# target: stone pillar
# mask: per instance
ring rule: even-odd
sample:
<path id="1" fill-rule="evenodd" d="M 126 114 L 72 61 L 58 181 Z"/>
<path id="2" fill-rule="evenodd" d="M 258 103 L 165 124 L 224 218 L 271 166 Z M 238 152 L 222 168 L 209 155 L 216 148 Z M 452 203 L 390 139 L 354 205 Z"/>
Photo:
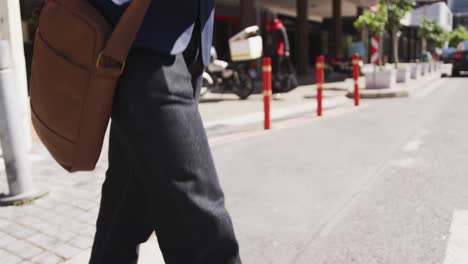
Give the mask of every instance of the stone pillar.
<path id="1" fill-rule="evenodd" d="M 364 11 L 364 8 L 362 7 L 357 7 L 357 13 L 356 18 L 359 18 L 362 14 L 363 16 Z M 364 41 L 365 39 L 365 33 L 363 29 L 359 34 L 358 32 L 358 37 L 357 35 L 359 41 Z"/>
<path id="2" fill-rule="evenodd" d="M 303 75 L 307 73 L 309 56 L 309 44 L 308 37 L 309 39 L 308 24 L 308 0 L 297 0 L 296 6 L 297 8 L 297 51 L 297 69 L 299 74 Z"/>
<path id="3" fill-rule="evenodd" d="M 408 38 L 407 45 L 407 57 L 406 55 L 407 62 L 411 62 L 413 59 L 413 54 L 412 56 L 413 50 L 412 52 L 413 39 L 413 35 L 411 27 L 410 26 L 407 30 L 407 40 Z"/>
<path id="4" fill-rule="evenodd" d="M 341 55 L 342 53 L 343 26 L 342 25 L 342 0 L 333 0 L 333 6 L 332 4 L 333 10 L 332 12 L 333 16 L 333 25 L 334 45 L 335 49 L 334 50 L 335 55 Z"/>
<path id="5" fill-rule="evenodd" d="M 242 29 L 253 25 L 256 25 L 256 16 L 255 1 L 253 0 L 240 0 L 240 24 Z"/>

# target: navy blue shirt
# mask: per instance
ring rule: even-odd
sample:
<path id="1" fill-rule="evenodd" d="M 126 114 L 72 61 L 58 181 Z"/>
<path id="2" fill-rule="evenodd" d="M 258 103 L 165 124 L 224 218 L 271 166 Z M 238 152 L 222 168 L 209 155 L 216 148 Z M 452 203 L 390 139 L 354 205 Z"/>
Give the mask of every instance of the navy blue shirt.
<path id="1" fill-rule="evenodd" d="M 212 39 L 214 12 L 214 0 L 153 0 L 146 15 L 142 26 L 138 34 L 135 42 L 135 46 L 153 48 L 161 52 L 171 54 L 177 54 L 183 52 L 187 47 L 191 39 L 192 34 L 201 34 L 201 43 L 203 55 L 203 60 L 205 64 L 209 63 L 210 50 L 212 43 Z M 121 16 L 129 4 L 118 5 L 110 0 L 93 0 L 96 6 L 113 25 L 117 24 Z M 195 22 L 199 22 L 199 32 L 194 32 Z"/>

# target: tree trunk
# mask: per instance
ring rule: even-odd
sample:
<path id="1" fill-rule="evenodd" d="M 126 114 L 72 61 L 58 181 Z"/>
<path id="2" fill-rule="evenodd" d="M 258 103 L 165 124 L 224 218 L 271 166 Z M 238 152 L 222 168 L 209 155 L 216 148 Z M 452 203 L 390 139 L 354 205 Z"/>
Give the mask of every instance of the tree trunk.
<path id="1" fill-rule="evenodd" d="M 395 67 L 396 69 L 398 68 L 399 58 L 399 36 L 397 28 L 392 30 L 393 49 L 393 54 Z"/>
<path id="2" fill-rule="evenodd" d="M 367 29 L 367 28 L 362 31 L 363 36 L 363 40 L 366 50 L 365 54 L 364 55 L 363 61 L 366 63 L 368 63 L 370 61 L 369 58 L 369 51 L 370 47 L 369 40 L 369 33 Z"/>
<path id="3" fill-rule="evenodd" d="M 422 51 L 423 53 L 427 51 L 427 40 L 424 36 L 422 39 Z"/>
<path id="4" fill-rule="evenodd" d="M 378 33 L 379 37 L 379 66 L 383 66 L 384 62 L 383 63 L 384 53 L 384 44 L 383 46 L 384 40 L 383 42 L 384 34 L 382 33 Z"/>

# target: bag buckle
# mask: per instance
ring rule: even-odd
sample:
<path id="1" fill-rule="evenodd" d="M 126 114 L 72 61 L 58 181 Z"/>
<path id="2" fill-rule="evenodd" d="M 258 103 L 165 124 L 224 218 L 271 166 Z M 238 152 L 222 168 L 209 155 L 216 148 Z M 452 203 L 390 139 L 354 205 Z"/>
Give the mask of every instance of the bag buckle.
<path id="1" fill-rule="evenodd" d="M 105 69 L 118 69 L 120 76 L 123 72 L 125 67 L 125 62 L 120 62 L 108 56 L 107 56 L 101 51 L 98 55 L 97 61 L 96 62 L 96 66 L 99 70 L 100 68 Z"/>

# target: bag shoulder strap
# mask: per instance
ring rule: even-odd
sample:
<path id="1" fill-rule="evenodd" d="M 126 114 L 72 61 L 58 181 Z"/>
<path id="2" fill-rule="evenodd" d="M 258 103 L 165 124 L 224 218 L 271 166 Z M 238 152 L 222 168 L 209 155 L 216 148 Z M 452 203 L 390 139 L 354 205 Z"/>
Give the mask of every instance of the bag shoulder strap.
<path id="1" fill-rule="evenodd" d="M 114 60 L 122 64 L 123 65 L 131 48 L 145 16 L 152 0 L 132 0 L 120 19 L 101 54 Z"/>

